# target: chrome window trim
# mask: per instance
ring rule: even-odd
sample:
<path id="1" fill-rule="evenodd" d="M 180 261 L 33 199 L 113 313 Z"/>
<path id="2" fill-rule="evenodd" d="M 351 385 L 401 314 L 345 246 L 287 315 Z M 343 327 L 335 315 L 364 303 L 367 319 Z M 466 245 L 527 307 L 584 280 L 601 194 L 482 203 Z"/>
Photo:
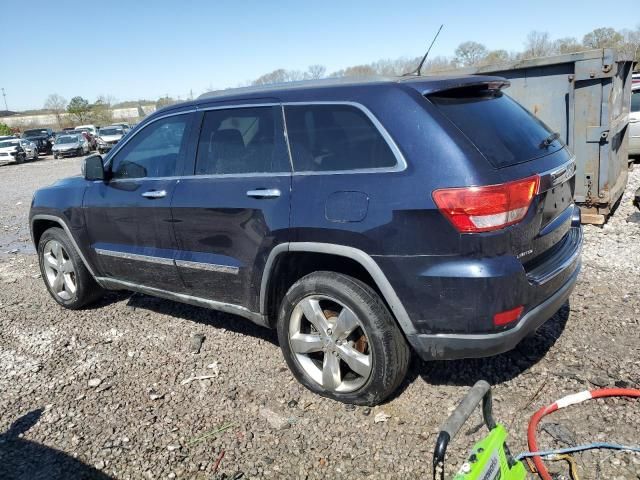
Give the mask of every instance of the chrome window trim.
<path id="1" fill-rule="evenodd" d="M 267 291 L 273 265 L 278 255 L 288 251 L 297 252 L 308 252 L 329 254 L 351 258 L 360 264 L 370 274 L 389 306 L 398 323 L 406 335 L 416 334 L 415 328 L 401 301 L 381 268 L 370 255 L 356 248 L 342 245 L 316 242 L 292 242 L 279 244 L 271 250 L 264 267 L 260 288 L 260 313 L 267 317 Z"/>
<path id="2" fill-rule="evenodd" d="M 383 138 L 391 150 L 396 160 L 396 165 L 392 167 L 381 167 L 358 169 L 335 170 L 319 171 L 297 171 L 293 168 L 293 176 L 304 175 L 325 175 L 348 174 L 387 173 L 401 172 L 407 169 L 407 162 L 399 147 L 383 125 L 371 111 L 361 103 L 352 101 L 329 100 L 325 101 L 282 102 L 283 107 L 290 106 L 319 105 L 345 105 L 353 107 L 363 112 L 372 123 L 374 127 Z M 286 126 L 286 113 L 285 115 L 285 128 Z"/>
<path id="3" fill-rule="evenodd" d="M 137 261 L 141 261 L 158 264 L 167 265 L 174 265 L 174 260 L 171 258 L 162 257 L 146 255 L 105 249 L 95 248 L 95 251 L 98 255 Z"/>
<path id="4" fill-rule="evenodd" d="M 97 279 L 106 289 L 122 289 L 129 290 L 157 297 L 165 298 L 170 300 L 202 307 L 237 315 L 246 318 L 259 325 L 264 326 L 268 326 L 265 316 L 252 311 L 245 307 L 239 305 L 227 303 L 170 291 L 147 286 L 135 283 L 119 280 L 108 277 L 98 277 Z"/>
<path id="5" fill-rule="evenodd" d="M 202 262 L 198 262 L 182 260 L 178 260 L 174 260 L 177 267 L 195 269 L 221 273 L 226 273 L 236 275 L 239 273 L 239 267 L 216 264 Z"/>
<path id="6" fill-rule="evenodd" d="M 150 120 L 117 145 L 117 147 L 112 149 L 104 165 L 109 165 L 118 152 L 141 131 L 153 123 L 164 118 L 197 112 L 203 112 L 216 110 L 239 109 L 257 107 L 269 107 L 280 106 L 282 111 L 285 141 L 289 155 L 291 172 L 265 172 L 234 174 L 196 175 L 181 175 L 166 177 L 143 177 L 136 179 L 115 179 L 110 182 L 126 182 L 148 180 L 162 180 L 196 178 L 214 178 L 293 175 L 293 176 L 310 175 L 360 174 L 373 173 L 392 173 L 401 172 L 407 169 L 406 159 L 395 141 L 374 114 L 365 106 L 359 102 L 338 100 L 329 100 L 325 101 L 317 101 L 250 103 L 219 105 L 203 107 L 196 106 L 192 109 L 169 113 Z M 295 171 L 293 161 L 288 134 L 285 110 L 285 106 L 303 106 L 306 105 L 346 105 L 356 108 L 365 114 L 390 148 L 396 160 L 396 165 L 392 167 L 384 167 L 359 169 L 316 171 Z"/>

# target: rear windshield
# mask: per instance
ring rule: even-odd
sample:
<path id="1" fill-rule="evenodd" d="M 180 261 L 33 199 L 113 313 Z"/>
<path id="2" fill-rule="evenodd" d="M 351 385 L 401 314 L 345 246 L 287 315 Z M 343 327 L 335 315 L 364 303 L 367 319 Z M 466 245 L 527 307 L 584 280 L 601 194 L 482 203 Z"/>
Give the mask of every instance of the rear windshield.
<path id="1" fill-rule="evenodd" d="M 535 159 L 561 149 L 564 145 L 560 140 L 550 136 L 554 133 L 545 125 L 523 107 L 501 91 L 470 89 L 461 89 L 442 92 L 428 97 L 458 128 L 496 168 L 501 168 Z"/>

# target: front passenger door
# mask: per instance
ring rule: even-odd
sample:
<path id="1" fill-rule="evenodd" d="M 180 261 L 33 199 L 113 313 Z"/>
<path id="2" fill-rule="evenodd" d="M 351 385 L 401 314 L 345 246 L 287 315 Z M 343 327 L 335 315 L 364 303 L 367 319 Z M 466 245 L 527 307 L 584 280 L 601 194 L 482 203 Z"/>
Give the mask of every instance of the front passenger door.
<path id="1" fill-rule="evenodd" d="M 111 172 L 111 179 L 105 182 L 94 182 L 87 189 L 83 203 L 88 234 L 99 271 L 101 276 L 138 285 L 173 291 L 179 290 L 182 283 L 174 263 L 175 245 L 170 204 L 179 176 L 183 171 L 187 138 L 194 113 L 183 113 L 156 120 L 141 129 L 110 157 L 108 162 Z"/>

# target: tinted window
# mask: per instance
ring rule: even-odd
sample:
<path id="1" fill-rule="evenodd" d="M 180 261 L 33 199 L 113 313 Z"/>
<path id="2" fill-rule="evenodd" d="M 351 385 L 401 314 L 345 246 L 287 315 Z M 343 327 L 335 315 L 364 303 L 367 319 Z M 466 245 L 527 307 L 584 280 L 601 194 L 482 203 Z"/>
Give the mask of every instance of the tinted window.
<path id="1" fill-rule="evenodd" d="M 205 112 L 200 135 L 196 164 L 196 175 L 215 174 L 263 173 L 290 171 L 289 163 L 285 145 L 282 124 L 282 115 L 280 107 L 252 107 L 209 111 Z"/>
<path id="2" fill-rule="evenodd" d="M 396 159 L 388 144 L 366 114 L 356 107 L 345 105 L 305 105 L 303 106 L 289 106 L 285 108 L 288 135 L 295 171 L 332 171 L 392 167 L 396 165 Z"/>
<path id="3" fill-rule="evenodd" d="M 472 89 L 461 89 L 446 92 L 442 95 L 428 97 L 462 132 L 494 166 L 499 168 L 531 160 L 563 148 L 562 141 L 555 140 L 547 146 L 543 145 L 544 140 L 553 132 L 523 107 L 502 92 Z"/>
<path id="4" fill-rule="evenodd" d="M 154 177 L 164 177 L 178 175 L 178 159 L 183 147 L 186 127 L 190 117 L 189 113 L 170 117 L 153 122 L 140 131 L 116 154 L 112 161 L 113 178 L 118 179 Z"/>
<path id="5" fill-rule="evenodd" d="M 640 90 L 636 90 L 638 91 L 633 92 L 631 102 L 631 110 L 632 112 L 636 112 L 640 111 Z"/>

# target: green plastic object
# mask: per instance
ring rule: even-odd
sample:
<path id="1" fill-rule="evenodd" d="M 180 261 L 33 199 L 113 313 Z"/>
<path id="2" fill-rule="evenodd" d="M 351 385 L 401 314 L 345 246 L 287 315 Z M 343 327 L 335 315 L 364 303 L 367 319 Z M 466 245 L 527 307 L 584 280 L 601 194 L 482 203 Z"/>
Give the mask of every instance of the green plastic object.
<path id="1" fill-rule="evenodd" d="M 455 475 L 453 480 L 523 480 L 527 478 L 526 470 L 524 465 L 521 461 L 517 461 L 510 467 L 507 458 L 508 457 L 505 444 L 507 437 L 507 433 L 505 428 L 501 424 L 497 424 L 484 439 L 478 442 L 473 448 L 468 458 Z"/>

